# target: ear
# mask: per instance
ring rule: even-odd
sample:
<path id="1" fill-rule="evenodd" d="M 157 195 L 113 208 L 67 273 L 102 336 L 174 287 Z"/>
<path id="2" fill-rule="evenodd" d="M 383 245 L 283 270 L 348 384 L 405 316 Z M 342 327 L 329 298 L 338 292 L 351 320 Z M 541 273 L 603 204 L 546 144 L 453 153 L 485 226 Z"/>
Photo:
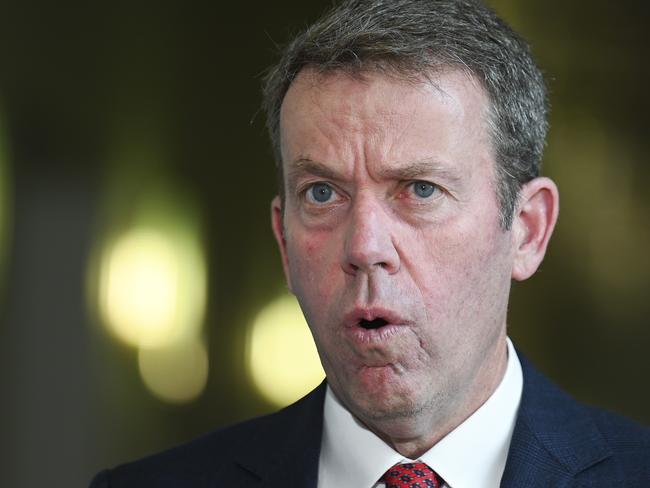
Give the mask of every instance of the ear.
<path id="1" fill-rule="evenodd" d="M 281 256 L 285 276 L 289 290 L 292 290 L 288 263 L 288 259 L 285 235 L 284 229 L 282 203 L 280 197 L 276 195 L 271 202 L 271 217 L 273 232 L 278 245 Z"/>
<path id="2" fill-rule="evenodd" d="M 514 259 L 512 273 L 512 278 L 519 281 L 525 280 L 535 273 L 542 261 L 546 252 L 547 246 L 557 220 L 559 208 L 559 193 L 557 187 L 553 181 L 545 177 L 538 177 L 526 183 L 522 188 L 520 192 L 519 204 L 513 222 L 512 234 L 514 241 Z"/>

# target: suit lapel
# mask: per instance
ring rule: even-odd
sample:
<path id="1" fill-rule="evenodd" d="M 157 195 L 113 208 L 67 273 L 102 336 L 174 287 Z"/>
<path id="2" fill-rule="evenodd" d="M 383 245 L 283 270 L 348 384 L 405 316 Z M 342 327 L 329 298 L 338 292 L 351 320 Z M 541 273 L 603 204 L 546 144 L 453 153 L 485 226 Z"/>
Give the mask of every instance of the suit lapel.
<path id="1" fill-rule="evenodd" d="M 258 487 L 298 487 L 317 488 L 318 471 L 323 419 L 323 408 L 326 385 L 324 381 L 320 386 L 300 401 L 275 414 L 273 421 L 261 424 L 257 432 L 247 440 L 245 444 L 239 447 L 236 459 L 238 466 L 250 474 L 251 482 L 245 486 Z"/>
<path id="2" fill-rule="evenodd" d="M 524 356 L 518 352 L 521 362 L 524 375 L 524 384 L 521 402 L 507 462 L 501 484 L 501 488 L 528 487 L 564 487 L 577 485 L 577 477 L 587 469 L 610 456 L 611 452 L 604 439 L 589 415 L 588 411 L 556 387 L 534 369 Z"/>

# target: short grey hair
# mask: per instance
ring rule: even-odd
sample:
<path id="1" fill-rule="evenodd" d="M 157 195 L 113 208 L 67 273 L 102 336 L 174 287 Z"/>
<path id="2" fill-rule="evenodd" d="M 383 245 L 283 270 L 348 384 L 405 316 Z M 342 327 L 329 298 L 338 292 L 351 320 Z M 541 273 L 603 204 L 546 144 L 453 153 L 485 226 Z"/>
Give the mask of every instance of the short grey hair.
<path id="1" fill-rule="evenodd" d="M 285 96 L 292 82 L 303 68 L 310 67 L 322 72 L 343 71 L 361 76 L 364 72 L 383 72 L 409 80 L 428 78 L 431 73 L 446 67 L 462 68 L 481 84 L 489 99 L 488 126 L 494 147 L 496 187 L 500 208 L 501 227 L 510 229 L 521 185 L 539 175 L 547 128 L 547 94 L 543 77 L 532 56 L 528 44 L 490 9 L 478 0 L 348 0 L 340 3 L 298 35 L 283 49 L 279 62 L 269 70 L 264 80 L 263 95 L 268 127 L 278 170 L 280 193 L 284 196 L 280 132 L 280 110 Z"/>

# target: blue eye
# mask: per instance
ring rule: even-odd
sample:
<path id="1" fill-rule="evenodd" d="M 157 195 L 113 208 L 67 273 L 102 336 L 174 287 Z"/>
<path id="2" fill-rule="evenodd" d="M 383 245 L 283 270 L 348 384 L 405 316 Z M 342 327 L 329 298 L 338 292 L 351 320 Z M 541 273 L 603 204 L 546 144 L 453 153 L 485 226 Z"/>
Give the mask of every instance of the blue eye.
<path id="1" fill-rule="evenodd" d="M 436 185 L 423 181 L 417 181 L 413 183 L 413 190 L 416 195 L 421 198 L 428 198 L 433 195 L 436 189 Z"/>
<path id="2" fill-rule="evenodd" d="M 316 183 L 309 188 L 308 193 L 311 198 L 314 201 L 318 203 L 325 203 L 331 199 L 334 192 L 330 185 L 323 183 Z"/>

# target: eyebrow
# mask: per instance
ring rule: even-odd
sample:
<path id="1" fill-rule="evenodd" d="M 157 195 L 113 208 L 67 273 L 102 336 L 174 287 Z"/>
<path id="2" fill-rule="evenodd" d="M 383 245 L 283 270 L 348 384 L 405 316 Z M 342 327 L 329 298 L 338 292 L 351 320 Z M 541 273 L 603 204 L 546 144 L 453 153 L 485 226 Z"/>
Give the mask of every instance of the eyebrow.
<path id="1" fill-rule="evenodd" d="M 416 161 L 385 168 L 379 169 L 379 175 L 384 178 L 388 179 L 409 180 L 428 177 L 432 176 L 443 179 L 449 182 L 455 182 L 461 179 L 456 171 L 450 170 L 448 166 L 434 159 L 424 159 Z"/>
<path id="2" fill-rule="evenodd" d="M 422 159 L 422 160 L 401 164 L 391 167 L 381 168 L 378 172 L 379 176 L 384 179 L 403 180 L 409 180 L 421 178 L 432 177 L 440 178 L 448 182 L 457 182 L 462 178 L 454 171 L 450 170 L 446 165 L 434 159 Z M 287 177 L 290 187 L 295 186 L 296 180 L 302 176 L 307 174 L 331 180 L 341 180 L 341 175 L 336 171 L 322 163 L 305 158 L 300 158 L 293 162 L 287 172 Z"/>
<path id="3" fill-rule="evenodd" d="M 322 163 L 305 158 L 300 158 L 292 163 L 292 164 L 288 171 L 288 175 L 296 174 L 297 175 L 307 173 L 326 178 L 336 179 L 339 177 L 337 172 L 326 165 Z"/>
<path id="4" fill-rule="evenodd" d="M 341 175 L 326 165 L 322 163 L 311 160 L 307 158 L 301 158 L 291 163 L 291 164 L 287 171 L 287 177 L 289 188 L 292 188 L 296 186 L 296 181 L 302 176 L 308 174 L 330 180 L 339 180 Z"/>

